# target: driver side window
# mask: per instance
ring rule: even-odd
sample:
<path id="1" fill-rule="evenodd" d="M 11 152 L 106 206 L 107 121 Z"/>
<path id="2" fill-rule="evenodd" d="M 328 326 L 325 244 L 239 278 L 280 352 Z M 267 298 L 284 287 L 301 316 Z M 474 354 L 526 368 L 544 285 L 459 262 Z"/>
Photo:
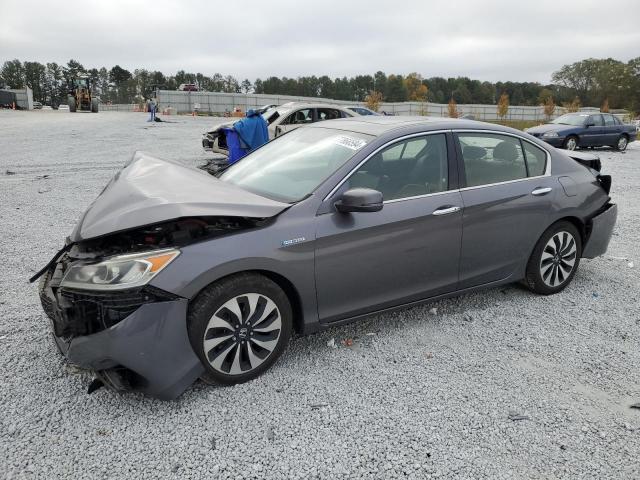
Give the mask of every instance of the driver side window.
<path id="1" fill-rule="evenodd" d="M 419 196 L 448 190 L 448 169 L 446 139 L 445 134 L 434 134 L 411 138 L 392 144 L 374 155 L 349 178 L 349 188 L 370 188 L 381 192 L 385 201 Z"/>

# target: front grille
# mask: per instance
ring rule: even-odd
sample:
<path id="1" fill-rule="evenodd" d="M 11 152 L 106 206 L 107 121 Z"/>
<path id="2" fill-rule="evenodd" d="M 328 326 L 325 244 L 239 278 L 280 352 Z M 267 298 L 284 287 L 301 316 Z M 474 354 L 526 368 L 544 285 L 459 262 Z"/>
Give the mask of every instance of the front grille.
<path id="1" fill-rule="evenodd" d="M 51 296 L 46 294 L 44 287 L 48 279 L 49 274 L 47 272 L 46 276 L 42 277 L 40 289 L 40 298 L 43 309 L 49 318 L 54 319 L 55 317 L 55 300 Z"/>
<path id="2" fill-rule="evenodd" d="M 116 291 L 87 291 L 56 287 L 51 280 L 51 274 L 49 271 L 42 279 L 40 291 L 40 300 L 45 313 L 52 319 L 55 336 L 66 338 L 97 333 L 115 325 L 137 310 L 140 306 L 150 303 L 175 300 L 177 296 L 151 286 L 128 290 Z"/>
<path id="3" fill-rule="evenodd" d="M 149 286 L 140 289 L 117 291 L 104 291 L 106 292 L 76 290 L 61 288 L 59 294 L 65 317 L 68 319 L 68 330 L 67 335 L 89 335 L 111 327 L 123 320 L 144 304 L 173 300 L 178 297 L 153 287 Z"/>

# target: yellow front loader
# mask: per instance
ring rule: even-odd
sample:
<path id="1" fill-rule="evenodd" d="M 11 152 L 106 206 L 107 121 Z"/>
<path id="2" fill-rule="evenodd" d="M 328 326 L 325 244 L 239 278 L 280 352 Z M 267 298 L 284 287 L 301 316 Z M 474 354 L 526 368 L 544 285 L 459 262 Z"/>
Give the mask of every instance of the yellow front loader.
<path id="1" fill-rule="evenodd" d="M 70 112 L 76 112 L 77 110 L 86 111 L 90 111 L 97 114 L 99 107 L 99 99 L 93 96 L 90 79 L 84 75 L 73 80 L 73 87 L 68 96 L 68 104 Z"/>

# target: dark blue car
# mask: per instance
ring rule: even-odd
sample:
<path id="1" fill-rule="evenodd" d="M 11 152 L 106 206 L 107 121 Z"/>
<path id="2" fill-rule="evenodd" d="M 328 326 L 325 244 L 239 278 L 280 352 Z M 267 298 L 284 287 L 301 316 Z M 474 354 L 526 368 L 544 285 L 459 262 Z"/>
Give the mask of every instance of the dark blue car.
<path id="1" fill-rule="evenodd" d="M 556 147 L 570 150 L 574 150 L 579 147 L 609 146 L 621 151 L 626 149 L 628 143 L 634 141 L 637 135 L 636 128 L 632 125 L 626 125 L 613 115 L 606 113 L 577 112 L 565 114 L 546 124 L 527 129 L 526 132 Z"/>

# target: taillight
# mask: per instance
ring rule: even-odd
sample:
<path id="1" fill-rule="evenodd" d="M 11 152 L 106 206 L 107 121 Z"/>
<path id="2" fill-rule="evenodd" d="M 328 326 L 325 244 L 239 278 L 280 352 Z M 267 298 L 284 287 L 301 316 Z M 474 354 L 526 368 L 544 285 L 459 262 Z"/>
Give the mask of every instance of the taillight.
<path id="1" fill-rule="evenodd" d="M 610 192 L 611 184 L 612 180 L 610 175 L 597 175 L 597 179 L 601 186 L 605 191 L 608 195 Z"/>

